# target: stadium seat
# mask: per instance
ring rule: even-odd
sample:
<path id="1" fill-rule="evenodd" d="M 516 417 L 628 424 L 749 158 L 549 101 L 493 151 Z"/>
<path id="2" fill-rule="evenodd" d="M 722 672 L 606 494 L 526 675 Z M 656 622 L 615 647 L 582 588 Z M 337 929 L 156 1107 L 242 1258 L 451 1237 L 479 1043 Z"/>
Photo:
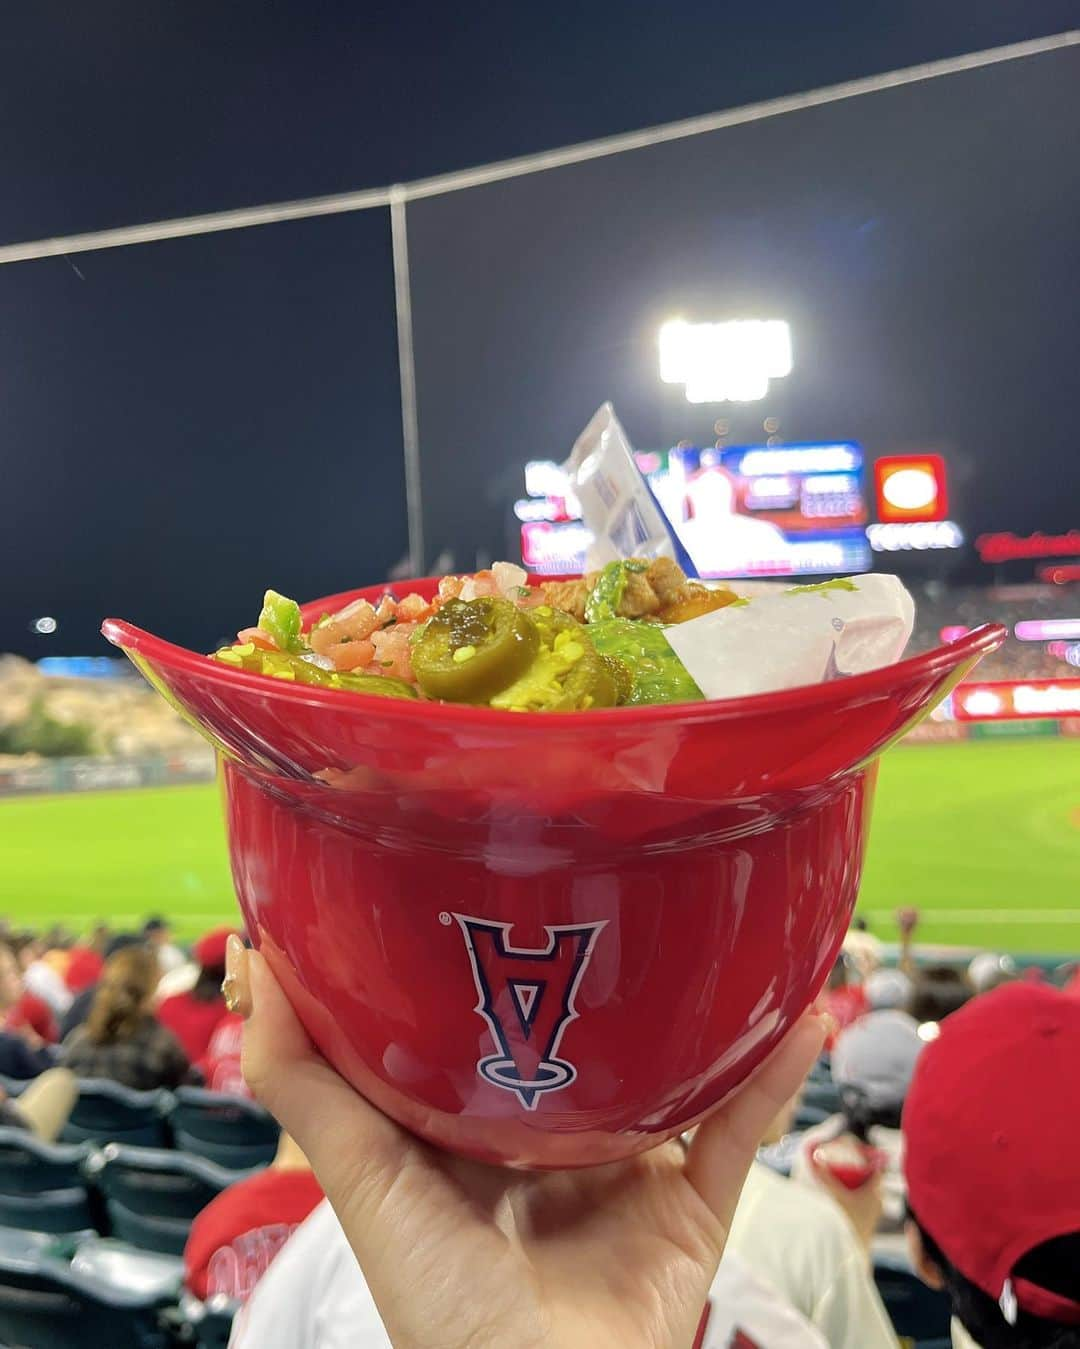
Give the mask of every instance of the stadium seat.
<path id="1" fill-rule="evenodd" d="M 181 1087 L 176 1092 L 169 1120 L 177 1147 L 232 1170 L 248 1169 L 267 1164 L 272 1160 L 278 1144 L 279 1127 L 273 1117 L 254 1101 L 192 1087 Z"/>
<path id="2" fill-rule="evenodd" d="M 7 1097 L 17 1098 L 34 1079 L 30 1078 L 26 1079 L 12 1078 L 5 1075 L 0 1075 L 0 1088 Z"/>
<path id="3" fill-rule="evenodd" d="M 823 1110 L 828 1116 L 841 1110 L 841 1098 L 839 1090 L 831 1080 L 808 1080 L 804 1086 L 800 1104 L 803 1109 Z"/>
<path id="4" fill-rule="evenodd" d="M 168 1150 L 133 1148 L 110 1143 L 102 1152 L 92 1155 L 86 1169 L 103 1196 L 111 1234 L 141 1249 L 171 1255 L 181 1256 L 192 1219 L 208 1202 L 229 1185 L 249 1174 L 230 1172 L 202 1158 Z"/>
<path id="5" fill-rule="evenodd" d="M 920 1349 L 931 1349 L 938 1343 L 947 1347 L 951 1344 L 950 1331 L 951 1308 L 948 1294 L 931 1289 L 920 1280 L 903 1259 L 875 1253 L 874 1262 L 874 1276 L 878 1289 L 898 1336 L 911 1341 Z"/>
<path id="6" fill-rule="evenodd" d="M 89 1151 L 85 1145 L 52 1145 L 44 1143 L 25 1130 L 0 1127 L 0 1223 L 11 1228 L 23 1228 L 45 1233 L 69 1233 L 94 1227 L 96 1215 L 81 1169 Z"/>
<path id="7" fill-rule="evenodd" d="M 23 1260 L 46 1255 L 57 1258 L 66 1266 L 79 1240 L 97 1234 L 92 1232 L 58 1235 L 39 1231 L 0 1226 L 0 1260 Z"/>
<path id="8" fill-rule="evenodd" d="M 184 1272 L 183 1260 L 179 1257 L 143 1250 L 113 1238 L 107 1238 L 96 1235 L 81 1238 L 75 1244 L 69 1265 L 73 1271 L 99 1284 L 109 1285 L 165 1301 L 175 1301 L 181 1294 Z"/>
<path id="9" fill-rule="evenodd" d="M 121 1143 L 128 1146 L 165 1147 L 170 1141 L 165 1116 L 171 1104 L 171 1095 L 163 1089 L 140 1092 L 103 1079 L 84 1079 L 79 1082 L 79 1095 L 61 1137 L 66 1142 Z"/>
<path id="10" fill-rule="evenodd" d="M 830 1056 L 824 1052 L 815 1062 L 808 1075 L 807 1081 L 813 1083 L 832 1082 Z"/>
<path id="11" fill-rule="evenodd" d="M 19 1252 L 0 1245 L 0 1344 L 25 1349 L 86 1349 L 90 1346 L 112 1349 L 167 1349 L 170 1341 L 160 1322 L 161 1295 L 135 1292 L 98 1281 L 72 1269 L 48 1250 L 29 1245 Z"/>
<path id="12" fill-rule="evenodd" d="M 764 1145 L 758 1149 L 757 1160 L 779 1174 L 786 1176 L 790 1176 L 798 1153 L 803 1143 L 803 1135 L 797 1131 L 785 1135 L 775 1143 Z"/>
<path id="13" fill-rule="evenodd" d="M 816 1126 L 828 1119 L 833 1112 L 825 1110 L 819 1107 L 803 1103 L 797 1108 L 792 1125 L 792 1130 L 796 1132 L 803 1132 Z"/>
<path id="14" fill-rule="evenodd" d="M 180 1309 L 183 1314 L 183 1342 L 195 1344 L 196 1349 L 227 1349 L 234 1317 L 238 1309 L 238 1304 L 218 1294 L 203 1304 L 190 1297 L 182 1299 Z"/>

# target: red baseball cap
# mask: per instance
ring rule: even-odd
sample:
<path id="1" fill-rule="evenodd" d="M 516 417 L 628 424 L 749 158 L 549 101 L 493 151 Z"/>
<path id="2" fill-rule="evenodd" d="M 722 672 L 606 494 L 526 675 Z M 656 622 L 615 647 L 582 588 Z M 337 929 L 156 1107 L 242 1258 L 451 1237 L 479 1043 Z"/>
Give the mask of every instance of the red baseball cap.
<path id="1" fill-rule="evenodd" d="M 103 970 L 104 962 L 101 956 L 91 948 L 79 946 L 72 948 L 64 976 L 68 989 L 73 993 L 79 993 L 97 982 Z"/>
<path id="2" fill-rule="evenodd" d="M 229 937 L 234 933 L 235 929 L 228 927 L 221 927 L 205 933 L 194 945 L 193 954 L 200 967 L 212 969 L 225 966 L 226 946 Z"/>
<path id="3" fill-rule="evenodd" d="M 1028 1252 L 1052 1238 L 1080 1232 L 1080 1152 L 1075 1141 L 1080 1108 L 1080 1001 L 1044 984 L 1013 983 L 979 996 L 942 1022 L 940 1035 L 920 1056 L 902 1114 L 906 1146 L 904 1166 L 911 1212 L 952 1264 L 973 1284 L 998 1301 L 1007 1320 L 1015 1321 L 1015 1307 L 1046 1320 L 1080 1325 L 1080 1303 L 1013 1275 L 1015 1264 Z"/>

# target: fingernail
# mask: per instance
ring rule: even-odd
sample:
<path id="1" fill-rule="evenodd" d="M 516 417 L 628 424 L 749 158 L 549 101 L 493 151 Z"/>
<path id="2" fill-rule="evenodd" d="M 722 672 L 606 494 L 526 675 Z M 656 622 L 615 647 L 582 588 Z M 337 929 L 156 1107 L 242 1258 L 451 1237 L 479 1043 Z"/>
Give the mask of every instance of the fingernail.
<path id="1" fill-rule="evenodd" d="M 222 991 L 227 1009 L 231 1012 L 247 1019 L 253 1010 L 248 970 L 248 952 L 239 936 L 233 934 L 228 937 L 226 948 L 226 974 L 222 984 Z"/>

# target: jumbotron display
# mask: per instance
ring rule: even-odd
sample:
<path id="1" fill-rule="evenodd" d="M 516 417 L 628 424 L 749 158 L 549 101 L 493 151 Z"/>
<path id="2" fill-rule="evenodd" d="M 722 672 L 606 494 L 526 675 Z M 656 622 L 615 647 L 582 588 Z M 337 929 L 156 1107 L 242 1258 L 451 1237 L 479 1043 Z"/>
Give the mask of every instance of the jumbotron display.
<path id="1" fill-rule="evenodd" d="M 870 568 L 863 450 L 854 442 L 756 445 L 718 449 L 681 448 L 636 453 L 636 460 L 651 490 L 703 579 L 828 574 L 865 571 Z M 547 460 L 526 465 L 526 499 L 518 500 L 514 510 L 521 523 L 522 560 L 531 571 L 545 575 L 582 572 L 590 536 L 580 520 L 580 509 L 559 466 Z"/>

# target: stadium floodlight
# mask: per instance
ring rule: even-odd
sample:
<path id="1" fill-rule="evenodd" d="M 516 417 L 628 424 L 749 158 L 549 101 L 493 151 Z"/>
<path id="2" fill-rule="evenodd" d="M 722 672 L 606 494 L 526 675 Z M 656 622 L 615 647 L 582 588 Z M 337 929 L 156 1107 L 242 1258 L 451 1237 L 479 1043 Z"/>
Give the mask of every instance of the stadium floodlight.
<path id="1" fill-rule="evenodd" d="M 43 616 L 36 619 L 31 625 L 34 632 L 43 635 L 50 635 L 56 632 L 58 627 L 57 620 L 51 616 Z"/>
<path id="2" fill-rule="evenodd" d="M 789 324 L 782 320 L 734 320 L 718 323 L 692 324 L 682 319 L 673 319 L 664 323 L 659 330 L 659 354 L 660 376 L 663 383 L 683 383 L 687 400 L 692 403 L 747 402 L 760 400 L 768 394 L 771 379 L 787 376 L 792 368 L 792 350 Z"/>

